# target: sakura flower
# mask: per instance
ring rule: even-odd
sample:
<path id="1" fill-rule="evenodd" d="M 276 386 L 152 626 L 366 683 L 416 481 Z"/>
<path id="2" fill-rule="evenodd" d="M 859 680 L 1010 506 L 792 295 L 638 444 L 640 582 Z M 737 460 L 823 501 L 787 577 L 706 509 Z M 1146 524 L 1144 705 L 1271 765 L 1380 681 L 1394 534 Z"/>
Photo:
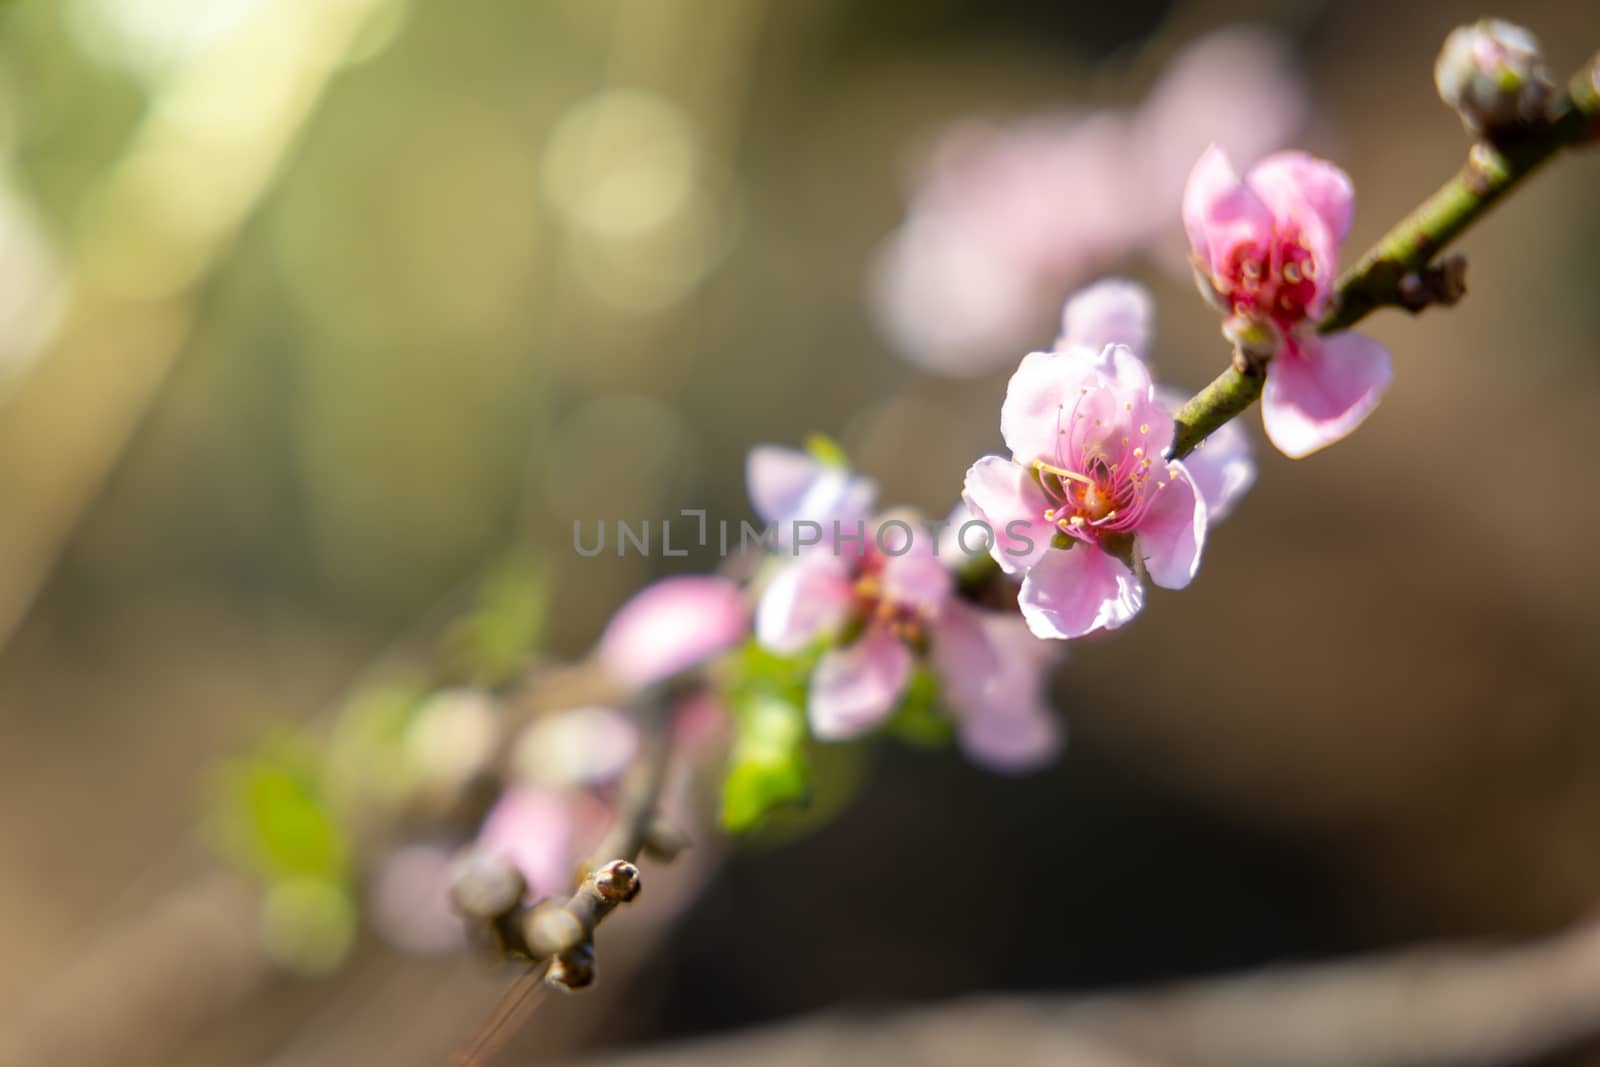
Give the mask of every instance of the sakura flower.
<path id="1" fill-rule="evenodd" d="M 1318 336 L 1315 323 L 1328 308 L 1337 271 L 1337 246 L 1347 234 L 1353 211 L 1353 189 L 1345 173 L 1331 164 L 1300 152 L 1280 152 L 1252 167 L 1242 182 L 1224 153 L 1212 146 L 1197 161 L 1185 191 L 1183 216 L 1202 282 L 1232 314 L 1230 326 L 1275 334 L 1277 341 L 1262 399 L 1263 424 L 1274 445 L 1291 458 L 1304 457 L 1348 435 L 1373 411 L 1392 378 L 1389 354 L 1382 345 L 1358 333 Z"/>
<path id="2" fill-rule="evenodd" d="M 1153 582 L 1167 588 L 1184 588 L 1197 571 L 1207 528 L 1206 507 L 1184 463 L 1162 459 L 1174 433 L 1170 413 L 1157 401 L 1146 365 L 1125 346 L 1110 345 L 1098 352 L 1083 347 L 1027 355 L 1011 380 L 1001 414 L 1001 431 L 1012 456 L 980 458 L 967 472 L 964 497 L 969 507 L 994 529 L 993 557 L 1005 572 L 1023 577 L 1018 605 L 1032 632 L 1039 637 L 1069 638 L 1126 624 L 1143 606 L 1144 588 L 1132 565 L 1140 563 Z"/>
<path id="3" fill-rule="evenodd" d="M 738 584 L 728 579 L 714 576 L 682 576 L 660 580 L 636 594 L 619 609 L 605 628 L 598 646 L 598 658 L 613 678 L 624 685 L 639 687 L 651 686 L 740 644 L 749 632 L 748 607 Z"/>
<path id="4" fill-rule="evenodd" d="M 919 536 L 911 518 L 892 516 L 861 527 L 860 550 L 846 554 L 811 552 L 783 565 L 764 590 L 756 610 L 756 639 L 772 651 L 791 655 L 825 639 L 847 639 L 822 653 L 811 678 L 808 713 L 814 735 L 825 740 L 854 737 L 881 723 L 895 707 L 910 680 L 919 650 L 927 648 L 937 671 L 983 673 L 992 668 L 992 656 L 975 621 L 953 601 L 954 578 L 936 554 L 931 536 Z"/>
<path id="5" fill-rule="evenodd" d="M 1147 290 L 1136 282 L 1109 277 L 1084 288 L 1068 300 L 1062 313 L 1062 332 L 1053 350 L 1062 352 L 1076 345 L 1099 351 L 1109 344 L 1123 344 L 1137 357 L 1148 361 L 1153 330 L 1153 303 Z M 1206 504 L 1209 525 L 1221 521 L 1254 483 L 1256 472 L 1249 437 L 1236 421 L 1224 424 L 1183 462 Z M 1182 392 L 1157 386 L 1156 399 L 1173 415 L 1188 399 Z"/>

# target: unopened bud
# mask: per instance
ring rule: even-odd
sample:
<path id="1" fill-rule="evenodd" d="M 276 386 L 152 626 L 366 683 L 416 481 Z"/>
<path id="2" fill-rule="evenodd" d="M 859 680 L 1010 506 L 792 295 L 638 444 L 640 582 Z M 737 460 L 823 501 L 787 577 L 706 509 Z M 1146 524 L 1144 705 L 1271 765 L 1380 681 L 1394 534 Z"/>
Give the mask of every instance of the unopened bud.
<path id="1" fill-rule="evenodd" d="M 551 985 L 569 992 L 591 985 L 595 978 L 595 956 L 593 943 L 586 941 L 570 951 L 550 960 L 546 974 L 546 981 Z"/>
<path id="2" fill-rule="evenodd" d="M 638 869 L 632 864 L 623 860 L 616 860 L 603 865 L 593 876 L 596 891 L 603 901 L 613 904 L 629 902 L 636 897 L 641 888 L 641 879 Z"/>
<path id="3" fill-rule="evenodd" d="M 562 905 L 552 900 L 544 900 L 529 911 L 523 925 L 523 933 L 531 954 L 536 958 L 552 957 L 567 953 L 578 946 L 588 936 L 582 923 Z"/>
<path id="4" fill-rule="evenodd" d="M 1456 28 L 1447 38 L 1435 65 L 1435 82 L 1442 100 L 1459 114 L 1468 131 L 1492 138 L 1542 121 L 1554 90 L 1537 41 L 1528 30 L 1499 19 L 1487 18 Z"/>
<path id="5" fill-rule="evenodd" d="M 473 850 L 460 862 L 453 873 L 450 889 L 450 898 L 457 911 L 470 918 L 490 920 L 510 912 L 521 900 L 526 890 L 525 878 L 513 865 L 496 855 L 480 850 Z"/>

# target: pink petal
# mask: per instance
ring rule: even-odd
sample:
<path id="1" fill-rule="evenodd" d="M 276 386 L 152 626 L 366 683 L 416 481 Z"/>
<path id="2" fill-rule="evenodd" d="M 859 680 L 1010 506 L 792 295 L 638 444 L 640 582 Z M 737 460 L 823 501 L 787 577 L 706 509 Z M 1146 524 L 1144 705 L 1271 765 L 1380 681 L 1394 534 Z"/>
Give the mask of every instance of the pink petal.
<path id="1" fill-rule="evenodd" d="M 1157 489 L 1155 497 L 1137 530 L 1137 547 L 1152 581 L 1165 588 L 1180 589 L 1188 585 L 1198 569 L 1206 535 L 1207 515 L 1203 500 L 1197 492 L 1183 463 L 1175 461 L 1169 465 L 1165 489 Z"/>
<path id="2" fill-rule="evenodd" d="M 1184 191 L 1183 218 L 1193 253 L 1211 276 L 1216 277 L 1228 269 L 1237 251 L 1247 247 L 1259 255 L 1269 247 L 1274 225 L 1271 212 L 1256 194 L 1242 182 L 1224 153 L 1213 145 L 1203 153 L 1192 169 Z"/>
<path id="3" fill-rule="evenodd" d="M 950 600 L 932 628 L 930 647 L 931 665 L 940 683 L 946 704 L 957 710 L 980 707 L 990 685 L 1000 670 L 1001 660 L 983 623 L 985 613 L 961 600 Z"/>
<path id="4" fill-rule="evenodd" d="M 1198 449 L 1184 459 L 1183 464 L 1206 505 L 1208 527 L 1214 526 L 1225 518 L 1254 483 L 1257 473 L 1250 436 L 1241 422 L 1236 419 L 1225 424 L 1204 440 Z M 1163 406 L 1174 413 L 1187 401 L 1188 395 L 1169 388 L 1157 388 L 1157 397 Z"/>
<path id="5" fill-rule="evenodd" d="M 1268 437 L 1279 450 L 1292 458 L 1302 458 L 1347 436 L 1373 411 L 1393 378 L 1389 354 L 1381 344 L 1361 334 L 1344 333 L 1325 338 L 1303 337 L 1281 351 L 1270 366 L 1262 400 L 1263 420 Z"/>
<path id="6" fill-rule="evenodd" d="M 527 899 L 533 900 L 565 889 L 571 875 L 572 812 L 562 796 L 553 790 L 518 785 L 505 791 L 490 810 L 479 832 L 478 843 L 481 848 L 511 864 L 521 872 L 528 885 Z"/>
<path id="7" fill-rule="evenodd" d="M 973 761 L 994 772 L 1018 774 L 1030 772 L 1049 764 L 1059 753 L 1062 742 L 1059 719 L 1050 712 L 1031 708 L 1019 714 L 988 714 L 975 717 L 960 724 L 958 738 L 962 749 Z"/>
<path id="8" fill-rule="evenodd" d="M 873 481 L 823 462 L 805 451 L 766 445 L 752 449 L 746 460 L 746 480 L 753 508 L 763 521 L 778 526 L 779 544 L 788 544 L 795 520 L 807 520 L 821 523 L 825 528 L 836 519 L 847 525 L 870 514 L 876 497 L 876 486 Z"/>
<path id="9" fill-rule="evenodd" d="M 1054 346 L 1057 352 L 1079 345 L 1098 352 L 1110 344 L 1124 345 L 1138 358 L 1147 358 L 1153 322 L 1153 306 L 1150 294 L 1142 285 L 1126 279 L 1111 278 L 1100 281 L 1078 292 L 1066 304 L 1062 314 L 1062 331 Z"/>
<path id="10" fill-rule="evenodd" d="M 925 527 L 918 526 L 910 547 L 904 554 L 889 556 L 885 559 L 882 574 L 883 597 L 889 602 L 935 615 L 943 608 L 951 593 L 955 580 L 946 562 L 936 557 L 932 536 Z M 891 547 L 898 549 L 898 545 L 891 543 Z M 902 532 L 895 529 L 891 534 Z"/>
<path id="11" fill-rule="evenodd" d="M 1091 545 L 1079 544 L 1069 549 L 1050 550 L 1028 571 L 1019 596 L 1019 606 L 1033 634 L 1042 638 L 1075 638 L 1099 629 L 1116 629 L 1131 620 L 1143 606 L 1144 590 L 1133 572 L 1120 561 Z"/>
<path id="12" fill-rule="evenodd" d="M 742 643 L 749 631 L 749 611 L 739 584 L 725 578 L 710 576 L 683 576 L 657 581 L 634 596 L 615 613 L 600 639 L 598 653 L 603 666 L 618 682 L 637 687 L 652 685 Z"/>
<path id="13" fill-rule="evenodd" d="M 1015 462 L 992 456 L 980 458 L 967 472 L 963 499 L 975 516 L 988 524 L 993 542 L 991 555 L 1006 573 L 1013 574 L 1026 569 L 1047 552 L 1057 528 L 1043 519 L 1043 512 L 1051 506 L 1049 500 L 1028 469 Z M 975 541 L 980 533 L 973 529 L 968 536 Z"/>
<path id="14" fill-rule="evenodd" d="M 1025 463 L 1041 458 L 1054 457 L 1061 412 L 1069 396 L 1075 397 L 1081 387 L 1080 380 L 1093 374 L 1093 367 L 1084 362 L 1071 360 L 1064 354 L 1035 352 L 1025 356 L 1009 382 L 1001 413 L 1001 430 L 1003 439 L 1015 458 Z"/>
<path id="15" fill-rule="evenodd" d="M 981 637 L 969 634 L 960 640 L 970 644 L 966 655 L 941 655 L 935 638 L 934 663 L 946 701 L 959 723 L 959 741 L 971 759 L 991 769 L 1014 774 L 1034 769 L 1053 758 L 1061 744 L 1057 718 L 1043 697 L 1048 670 L 1058 659 L 1059 644 L 1035 638 L 1022 619 L 1014 615 L 968 609 L 963 624 L 981 627 Z"/>
<path id="16" fill-rule="evenodd" d="M 762 593 L 756 609 L 755 630 L 758 643 L 772 651 L 783 654 L 798 652 L 816 640 L 841 626 L 851 610 L 853 596 L 852 583 L 844 562 L 831 554 L 813 553 L 783 564 Z"/>
<path id="17" fill-rule="evenodd" d="M 1300 151 L 1284 151 L 1273 154 L 1251 168 L 1246 178 L 1247 184 L 1267 206 L 1281 227 L 1284 222 L 1303 223 L 1308 215 L 1315 217 L 1336 245 L 1346 238 L 1353 217 L 1354 201 L 1353 185 L 1345 172 L 1333 164 Z"/>
<path id="18" fill-rule="evenodd" d="M 898 638 L 881 629 L 869 628 L 861 638 L 846 648 L 830 650 L 821 657 L 812 675 L 808 714 L 814 736 L 823 740 L 841 740 L 856 736 L 878 725 L 898 702 L 909 679 L 912 666 L 912 653 Z"/>

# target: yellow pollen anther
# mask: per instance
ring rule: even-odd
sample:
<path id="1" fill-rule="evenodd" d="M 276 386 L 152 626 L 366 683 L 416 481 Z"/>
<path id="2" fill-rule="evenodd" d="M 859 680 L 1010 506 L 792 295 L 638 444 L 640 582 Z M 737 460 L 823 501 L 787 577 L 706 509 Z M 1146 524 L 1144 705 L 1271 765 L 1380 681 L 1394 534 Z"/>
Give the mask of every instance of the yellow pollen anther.
<path id="1" fill-rule="evenodd" d="M 1301 271 L 1295 263 L 1291 262 L 1284 266 L 1282 273 L 1285 280 L 1291 284 L 1298 284 L 1302 279 Z"/>
<path id="2" fill-rule="evenodd" d="M 1138 431 L 1142 434 L 1148 434 L 1150 429 L 1149 424 L 1141 424 Z"/>
<path id="3" fill-rule="evenodd" d="M 1135 457 L 1143 457 L 1145 451 L 1142 447 L 1138 447 L 1134 449 L 1133 453 Z"/>
<path id="4" fill-rule="evenodd" d="M 1075 481 L 1088 485 L 1094 484 L 1091 479 L 1083 475 L 1048 463 L 1042 460 L 1036 460 L 1033 465 L 1036 471 L 1053 474 L 1058 477 Z"/>

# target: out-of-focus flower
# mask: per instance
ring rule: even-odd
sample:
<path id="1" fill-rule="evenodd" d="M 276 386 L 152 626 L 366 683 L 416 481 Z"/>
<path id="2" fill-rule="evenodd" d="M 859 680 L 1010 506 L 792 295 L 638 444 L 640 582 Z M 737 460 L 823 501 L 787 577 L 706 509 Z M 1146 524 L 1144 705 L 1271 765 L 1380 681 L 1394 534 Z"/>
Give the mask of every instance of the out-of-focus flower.
<path id="1" fill-rule="evenodd" d="M 736 647 L 749 633 L 749 607 L 736 581 L 714 576 L 681 576 L 662 580 L 650 585 L 626 602 L 610 620 L 599 642 L 598 655 L 607 672 L 620 683 L 633 687 L 647 687 Z"/>
<path id="2" fill-rule="evenodd" d="M 757 609 L 756 636 L 765 647 L 785 655 L 801 651 L 820 639 L 851 637 L 823 653 L 811 677 L 808 713 L 814 735 L 832 740 L 857 736 L 882 722 L 895 707 L 910 681 L 918 647 L 928 647 L 934 665 L 983 673 L 994 667 L 980 637 L 971 619 L 950 601 L 954 578 L 936 555 L 931 536 L 918 535 L 914 517 L 892 516 L 871 524 L 861 523 L 859 549 L 846 554 L 819 552 L 807 554 L 785 564 L 766 586 Z"/>
<path id="3" fill-rule="evenodd" d="M 1109 277 L 1086 287 L 1068 299 L 1062 314 L 1062 332 L 1054 351 L 1065 351 L 1075 345 L 1098 351 L 1111 344 L 1125 345 L 1133 354 L 1148 363 L 1153 325 L 1153 302 L 1147 290 L 1134 281 Z M 1217 429 L 1184 462 L 1195 485 L 1206 503 L 1208 524 L 1213 525 L 1225 518 L 1254 482 L 1256 470 L 1248 435 L 1236 420 Z M 1174 415 L 1188 397 L 1176 390 L 1157 386 L 1156 399 Z"/>
<path id="4" fill-rule="evenodd" d="M 1334 165 L 1300 152 L 1279 152 L 1253 167 L 1242 182 L 1222 150 L 1211 147 L 1197 161 L 1185 192 L 1183 217 L 1202 285 L 1230 315 L 1224 332 L 1267 338 L 1273 353 L 1262 403 L 1264 427 L 1273 444 L 1290 457 L 1301 458 L 1347 436 L 1373 411 L 1393 376 L 1387 349 L 1367 337 L 1350 332 L 1321 337 L 1314 328 L 1332 296 L 1337 269 L 1337 247 L 1347 233 L 1353 213 L 1353 188 L 1346 174 Z"/>
<path id="5" fill-rule="evenodd" d="M 500 859 L 514 867 L 525 879 L 527 902 L 568 890 L 582 849 L 591 846 L 611 819 L 610 807 L 591 792 L 580 790 L 557 790 L 539 786 L 515 785 L 505 789 L 488 813 L 472 848 L 475 854 Z"/>
<path id="6" fill-rule="evenodd" d="M 1493 135 L 1498 131 L 1512 130 L 1541 119 L 1554 91 L 1538 41 L 1528 30 L 1499 19 L 1487 18 L 1452 30 L 1445 42 L 1435 65 L 1435 83 L 1442 100 L 1457 112 L 1469 132 Z"/>
<path id="7" fill-rule="evenodd" d="M 1304 121 L 1305 97 L 1287 46 L 1265 30 L 1235 26 L 1201 39 L 1179 54 L 1140 109 L 1029 117 L 1008 125 L 960 123 L 942 139 L 912 196 L 906 221 L 881 250 L 872 274 L 869 295 L 886 336 L 907 358 L 934 372 L 964 377 L 992 369 L 1034 340 L 1046 310 L 1078 282 L 1139 250 L 1162 252 L 1178 242 L 1176 221 L 1183 179 L 1194 153 L 1214 140 L 1248 159 L 1282 145 Z"/>
<path id="8" fill-rule="evenodd" d="M 639 749 L 639 731 L 634 721 L 620 711 L 604 707 L 579 707 L 541 718 L 525 729 L 515 743 L 511 762 L 518 779 L 528 784 L 558 789 L 605 785 L 617 780 L 637 756 Z"/>
<path id="9" fill-rule="evenodd" d="M 957 720 L 959 745 L 973 761 L 989 769 L 1005 773 L 1022 773 L 1036 769 L 1056 758 L 1063 740 L 1059 718 L 1046 700 L 1045 685 L 1048 673 L 1058 662 L 1061 645 L 1036 638 L 1023 620 L 1013 615 L 974 611 L 995 661 L 980 672 L 945 671 L 945 697 Z"/>
<path id="10" fill-rule="evenodd" d="M 854 474 L 841 464 L 824 461 L 811 452 L 763 444 L 751 450 L 746 461 L 746 484 L 755 513 L 772 529 L 776 546 L 785 549 L 795 548 L 797 524 L 816 523 L 823 533 L 830 533 L 833 522 L 850 525 L 870 515 L 878 490 L 873 480 Z M 815 543 L 832 543 L 822 539 Z"/>
<path id="11" fill-rule="evenodd" d="M 1018 604 L 1033 634 L 1048 638 L 1069 638 L 1126 624 L 1141 609 L 1145 591 L 1131 564 L 1138 559 L 1154 583 L 1174 590 L 1186 586 L 1198 569 L 1207 526 L 1206 509 L 1183 463 L 1162 458 L 1174 435 L 1170 413 L 1157 401 L 1146 365 L 1124 346 L 1110 345 L 1098 352 L 1087 348 L 1027 355 L 1012 378 L 1001 413 L 1001 430 L 1012 458 L 983 457 L 968 470 L 964 495 L 967 505 L 994 529 L 993 557 L 1007 573 L 1024 576 Z"/>
<path id="12" fill-rule="evenodd" d="M 442 690 L 427 698 L 406 728 L 405 744 L 411 765 L 415 767 L 420 788 L 432 796 L 450 798 L 457 796 L 465 785 L 490 765 L 499 739 L 499 717 L 492 698 L 482 690 L 460 688 Z"/>
<path id="13" fill-rule="evenodd" d="M 970 516 L 959 507 L 936 537 L 916 515 L 902 511 L 840 524 L 827 550 L 777 557 L 777 569 L 766 581 L 756 610 L 755 637 L 766 649 L 786 656 L 824 645 L 809 680 L 807 715 L 814 736 L 828 741 L 856 737 L 884 723 L 905 696 L 919 661 L 928 664 L 939 687 L 940 700 L 957 719 L 958 739 L 975 761 L 1015 772 L 1036 767 L 1056 751 L 1056 730 L 1040 695 L 1047 658 L 996 645 L 1015 636 L 990 626 L 991 614 L 957 597 L 952 569 L 964 559 L 957 532 Z M 853 502 L 870 509 L 875 500 L 868 495 Z M 795 518 L 821 521 L 797 511 Z"/>

